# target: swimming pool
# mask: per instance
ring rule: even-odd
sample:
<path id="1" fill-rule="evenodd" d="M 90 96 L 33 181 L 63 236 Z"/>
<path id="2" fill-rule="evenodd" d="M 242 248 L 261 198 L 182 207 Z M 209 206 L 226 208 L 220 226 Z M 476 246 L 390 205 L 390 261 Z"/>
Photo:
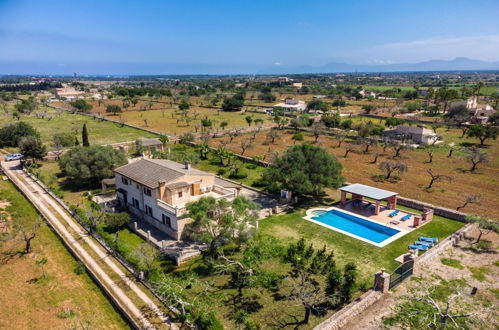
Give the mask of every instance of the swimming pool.
<path id="1" fill-rule="evenodd" d="M 304 218 L 308 220 L 328 228 L 358 239 L 376 246 L 381 247 L 393 241 L 406 233 L 404 231 L 389 227 L 354 214 L 336 208 L 332 208 L 319 215 L 313 214 Z"/>

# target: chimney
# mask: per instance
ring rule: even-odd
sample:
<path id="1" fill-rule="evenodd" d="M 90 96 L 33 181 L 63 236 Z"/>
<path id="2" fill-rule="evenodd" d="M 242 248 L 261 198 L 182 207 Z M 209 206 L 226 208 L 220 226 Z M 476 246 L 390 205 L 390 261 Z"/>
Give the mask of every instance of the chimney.
<path id="1" fill-rule="evenodd" d="M 185 162 L 185 166 L 183 167 L 187 170 L 190 170 L 191 168 L 191 163 L 189 162 Z"/>
<path id="2" fill-rule="evenodd" d="M 158 181 L 159 191 L 159 199 L 162 200 L 163 200 L 165 191 L 166 181 L 162 180 L 160 181 Z"/>

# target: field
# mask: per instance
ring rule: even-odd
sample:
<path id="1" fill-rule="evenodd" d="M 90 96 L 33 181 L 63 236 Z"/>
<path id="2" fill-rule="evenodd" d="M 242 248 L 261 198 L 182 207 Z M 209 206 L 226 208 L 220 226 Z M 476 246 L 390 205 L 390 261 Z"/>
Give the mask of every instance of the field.
<path id="1" fill-rule="evenodd" d="M 80 115 L 76 115 L 46 107 L 40 107 L 35 112 L 44 114 L 44 117 L 37 117 L 34 113 L 28 116 L 23 115 L 20 120 L 28 123 L 35 127 L 40 134 L 43 142 L 48 145 L 48 150 L 51 150 L 50 145 L 52 142 L 52 136 L 57 133 L 64 133 L 71 132 L 78 136 L 81 144 L 81 131 L 83 124 L 86 124 L 89 135 L 89 140 L 91 144 L 106 144 L 119 142 L 132 141 L 144 137 L 152 137 L 152 134 L 139 130 L 128 127 L 121 127 L 120 125 L 104 121 L 95 120 L 90 117 Z M 1 112 L 0 117 L 1 126 L 11 123 L 17 122 L 17 119 L 8 114 Z"/>
<path id="2" fill-rule="evenodd" d="M 79 328 L 91 328 L 122 329 L 128 326 L 97 286 L 85 272 L 77 276 L 76 270 L 78 265 L 56 236 L 43 221 L 33 242 L 33 252 L 26 255 L 16 255 L 0 265 L 0 289 L 2 296 L 2 307 L 0 311 L 0 328 L 13 329 L 44 328 L 56 329 Z M 35 210 L 8 181 L 0 181 L 0 201 L 9 204 L 5 209 L 14 222 L 28 226 L 33 224 L 39 217 Z M 9 240 L 0 244 L 0 249 L 3 258 L 5 252 L 18 250 L 22 248 L 20 240 Z M 44 267 L 35 263 L 45 257 L 47 261 Z"/>
<path id="3" fill-rule="evenodd" d="M 406 163 L 409 169 L 407 173 L 403 174 L 400 181 L 396 183 L 385 181 L 380 182 L 376 176 L 382 173 L 377 164 L 381 162 L 387 160 L 392 160 L 394 153 L 392 149 L 388 148 L 384 151 L 382 146 L 371 147 L 368 153 L 363 153 L 365 146 L 360 146 L 349 141 L 345 141 L 338 147 L 339 141 L 332 137 L 324 136 L 320 137 L 318 143 L 325 148 L 341 162 L 344 167 L 343 174 L 348 182 L 356 182 L 375 186 L 397 192 L 403 196 L 420 200 L 454 209 L 463 204 L 468 195 L 480 195 L 482 199 L 480 203 L 470 204 L 462 211 L 470 213 L 475 213 L 494 218 L 499 218 L 499 209 L 490 206 L 499 204 L 499 141 L 487 141 L 488 147 L 482 149 L 487 152 L 491 161 L 486 164 L 480 164 L 477 171 L 473 173 L 469 172 L 470 164 L 464 158 L 465 152 L 459 150 L 454 152 L 451 158 L 447 157 L 449 152 L 449 144 L 462 148 L 466 146 L 472 146 L 477 143 L 477 139 L 461 138 L 461 131 L 457 129 L 446 130 L 442 128 L 437 132 L 444 135 L 444 146 L 433 148 L 434 155 L 432 164 L 428 163 L 427 149 L 419 149 L 402 151 L 400 161 Z M 266 137 L 268 131 L 258 133 L 252 148 L 247 149 L 245 155 L 250 156 L 260 155 L 269 160 L 272 152 L 277 151 L 281 153 L 289 146 L 294 144 L 292 138 L 294 131 L 279 131 L 279 137 L 272 144 Z M 431 190 L 425 189 L 429 182 L 430 177 L 426 170 L 432 169 L 434 173 L 447 175 L 453 177 L 451 182 L 436 182 Z M 249 139 L 252 135 L 244 135 L 235 138 L 232 143 L 228 143 L 227 148 L 236 153 L 241 153 L 240 142 Z M 212 140 L 212 146 L 217 148 L 221 141 L 228 142 L 226 138 L 220 138 Z M 305 142 L 313 143 L 315 137 L 305 134 Z M 376 165 L 372 163 L 375 151 L 380 154 Z M 343 157 L 347 147 L 352 149 L 347 158 Z"/>
<path id="4" fill-rule="evenodd" d="M 413 90 L 415 89 L 411 86 L 407 86 L 395 85 L 394 86 L 388 85 L 363 85 L 363 88 L 370 91 L 383 91 L 397 88 L 402 90 L 403 91 L 408 91 Z M 499 87 L 489 86 L 485 86 L 480 89 L 480 94 L 485 95 L 491 95 L 498 92 L 499 91 Z M 451 86 L 447 88 L 459 90 L 463 87 L 461 86 Z M 422 86 L 421 89 L 426 89 L 430 88 L 430 86 Z M 468 85 L 467 87 L 472 87 L 472 85 Z M 438 87 L 433 87 L 434 89 L 438 89 Z"/>
<path id="5" fill-rule="evenodd" d="M 168 104 L 153 103 L 152 110 L 139 111 L 142 103 L 138 103 L 136 107 L 130 108 L 122 113 L 115 115 L 105 113 L 105 105 L 99 106 L 95 100 L 89 103 L 94 105 L 92 112 L 101 116 L 103 115 L 107 118 L 118 121 L 123 121 L 126 123 L 145 128 L 158 132 L 170 135 L 179 135 L 188 132 L 201 132 L 201 119 L 207 119 L 211 120 L 213 129 L 220 131 L 224 128 L 219 127 L 222 122 L 229 123 L 225 129 L 236 128 L 247 128 L 246 116 L 251 116 L 255 119 L 260 119 L 264 120 L 264 125 L 272 123 L 269 115 L 257 113 L 229 112 L 213 109 L 194 106 L 189 109 L 187 113 L 188 121 L 183 120 L 184 116 L 179 112 L 176 105 L 172 106 Z M 111 104 L 123 105 L 120 100 L 106 100 L 106 105 Z M 58 103 L 54 102 L 54 105 L 69 107 L 64 103 Z M 148 102 L 140 101 L 145 104 Z"/>

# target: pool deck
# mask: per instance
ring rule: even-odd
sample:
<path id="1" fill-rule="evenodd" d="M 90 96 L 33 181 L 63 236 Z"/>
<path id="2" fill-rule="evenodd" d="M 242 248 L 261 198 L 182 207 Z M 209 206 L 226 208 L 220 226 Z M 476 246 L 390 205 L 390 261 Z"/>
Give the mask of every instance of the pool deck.
<path id="1" fill-rule="evenodd" d="M 393 212 L 394 210 L 389 209 L 385 206 L 382 205 L 380 211 L 378 215 L 374 215 L 374 207 L 366 208 L 363 207 L 369 203 L 365 201 L 360 206 L 354 206 L 352 202 L 349 202 L 343 206 L 338 204 L 334 207 L 356 214 L 357 214 L 392 228 L 399 229 L 406 231 L 411 231 L 417 228 L 413 226 L 414 218 L 414 213 L 409 212 L 401 210 L 397 215 L 393 217 L 389 217 L 389 214 Z M 401 221 L 400 219 L 407 214 L 413 215 L 410 219 L 405 221 Z M 419 227 L 425 224 L 425 222 L 420 222 Z M 398 224 L 390 223 L 393 221 L 399 222 Z"/>

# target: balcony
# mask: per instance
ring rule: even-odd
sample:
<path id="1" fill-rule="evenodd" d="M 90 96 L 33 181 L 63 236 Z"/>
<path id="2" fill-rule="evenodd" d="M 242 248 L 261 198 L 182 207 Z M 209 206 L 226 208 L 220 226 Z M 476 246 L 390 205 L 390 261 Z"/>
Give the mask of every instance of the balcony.
<path id="1" fill-rule="evenodd" d="M 214 185 L 212 190 L 199 195 L 189 196 L 188 201 L 179 204 L 174 206 L 162 200 L 157 199 L 157 206 L 178 217 L 183 215 L 187 212 L 186 206 L 188 203 L 197 201 L 203 197 L 212 197 L 218 199 L 225 198 L 229 200 L 235 198 L 235 192 L 229 189 L 216 185 Z"/>

